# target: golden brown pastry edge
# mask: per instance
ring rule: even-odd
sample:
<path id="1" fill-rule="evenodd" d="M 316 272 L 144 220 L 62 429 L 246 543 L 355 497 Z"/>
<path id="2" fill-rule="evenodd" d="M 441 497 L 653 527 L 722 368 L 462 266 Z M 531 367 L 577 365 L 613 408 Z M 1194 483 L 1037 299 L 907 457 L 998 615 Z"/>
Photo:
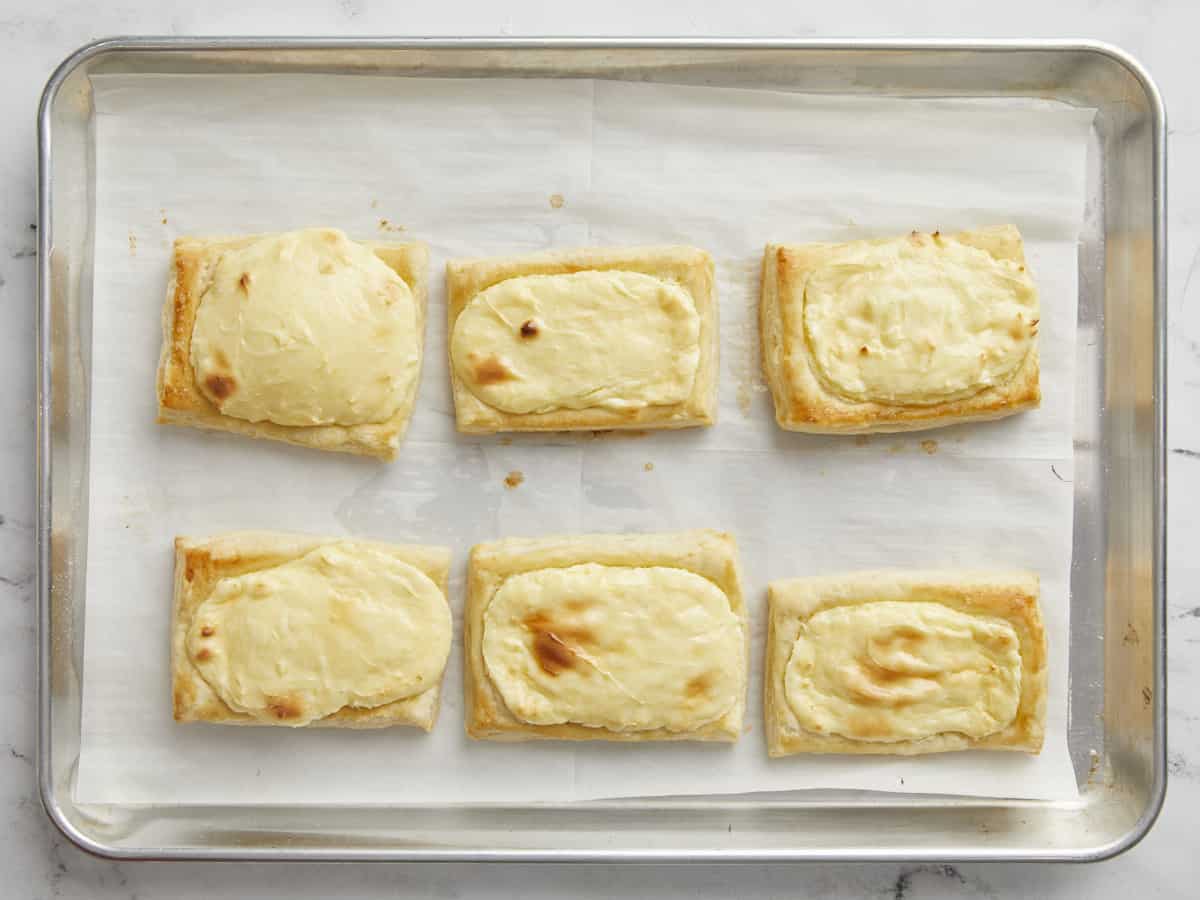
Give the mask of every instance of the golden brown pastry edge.
<path id="1" fill-rule="evenodd" d="M 1028 572 L 884 571 L 780 580 L 768 585 L 768 627 L 763 687 L 765 728 L 769 755 L 773 758 L 808 753 L 915 755 L 962 750 L 993 749 L 1039 753 L 1044 739 L 1048 673 L 1046 639 L 1039 599 L 1040 587 L 1037 575 Z M 1021 697 L 1013 724 L 978 741 L 956 733 L 939 734 L 917 741 L 871 742 L 809 732 L 801 727 L 786 699 L 784 675 L 800 622 L 821 610 L 843 605 L 858 605 L 883 600 L 939 602 L 959 611 L 998 617 L 1010 623 L 1019 635 L 1022 666 Z"/>
<path id="2" fill-rule="evenodd" d="M 359 242 L 373 251 L 408 284 L 416 301 L 417 325 L 418 371 L 411 388 L 394 415 L 385 422 L 345 426 L 336 425 L 305 427 L 287 426 L 269 422 L 251 422 L 222 414 L 197 387 L 191 360 L 191 339 L 197 310 L 212 268 L 224 250 L 239 248 L 269 235 L 258 234 L 224 238 L 180 237 L 175 241 L 169 281 L 163 311 L 163 342 L 157 375 L 158 422 L 268 439 L 321 450 L 371 456 L 386 460 L 393 460 L 414 408 L 419 382 L 427 312 L 429 255 L 426 245 L 418 243 Z"/>
<path id="3" fill-rule="evenodd" d="M 482 653 L 482 619 L 489 601 L 506 578 L 522 572 L 590 563 L 616 565 L 680 567 L 710 580 L 726 593 L 746 635 L 744 672 L 748 674 L 748 626 L 735 539 L 729 534 L 713 530 L 701 529 L 676 533 L 572 536 L 568 537 L 510 538 L 476 545 L 469 555 L 463 641 L 465 729 L 471 738 L 501 741 L 522 741 L 534 739 L 595 740 L 626 742 L 667 741 L 734 742 L 742 734 L 747 684 L 742 684 L 737 702 L 722 718 L 690 731 L 654 730 L 622 732 L 570 723 L 546 726 L 530 724 L 514 717 L 489 679 Z"/>
<path id="4" fill-rule="evenodd" d="M 714 425 L 717 417 L 718 337 L 719 328 L 714 264 L 705 251 L 687 246 L 648 246 L 560 250 L 515 256 L 448 261 L 446 271 L 447 297 L 447 354 L 458 430 L 463 433 L 544 432 L 587 430 L 672 429 Z M 450 357 L 450 337 L 459 314 L 479 292 L 502 281 L 519 276 L 539 274 L 567 274 L 582 271 L 602 271 L 615 269 L 626 270 L 677 281 L 691 294 L 700 318 L 700 358 L 691 396 L 683 403 L 626 410 L 590 409 L 553 411 L 545 413 L 517 414 L 496 409 L 477 398 L 459 378 Z"/>
<path id="5" fill-rule="evenodd" d="M 785 335 L 795 332 L 788 314 L 789 306 L 779 300 L 800 288 L 808 274 L 847 243 L 813 243 L 809 244 L 768 244 L 764 252 L 759 319 L 763 369 L 774 402 L 777 425 L 788 431 L 830 434 L 892 433 L 932 429 L 966 422 L 998 419 L 1037 407 L 1041 400 L 1038 347 L 1036 340 L 1014 375 L 1005 384 L 989 387 L 967 398 L 928 405 L 875 403 L 850 401 L 828 392 L 815 374 L 807 342 L 798 354 L 788 354 Z M 1023 244 L 1019 231 L 1012 224 L 949 234 L 952 239 L 980 248 L 996 257 L 1025 264 Z M 912 239 L 933 239 L 940 234 L 920 235 L 914 231 Z M 868 243 L 888 243 L 898 238 L 885 238 Z"/>
<path id="6" fill-rule="evenodd" d="M 432 579 L 448 602 L 449 547 L 397 544 L 340 537 L 324 537 L 269 531 L 239 531 L 206 538 L 177 537 L 174 542 L 175 562 L 171 631 L 172 708 L 175 721 L 243 725 L 286 726 L 286 722 L 272 723 L 232 710 L 212 690 L 192 662 L 186 650 L 186 636 L 197 608 L 206 600 L 219 580 L 281 565 L 326 544 L 349 540 L 370 545 L 394 554 Z M 372 708 L 347 707 L 302 727 L 356 728 L 360 729 L 410 725 L 430 732 L 436 723 L 440 702 L 441 678 L 434 686 L 420 694 Z"/>

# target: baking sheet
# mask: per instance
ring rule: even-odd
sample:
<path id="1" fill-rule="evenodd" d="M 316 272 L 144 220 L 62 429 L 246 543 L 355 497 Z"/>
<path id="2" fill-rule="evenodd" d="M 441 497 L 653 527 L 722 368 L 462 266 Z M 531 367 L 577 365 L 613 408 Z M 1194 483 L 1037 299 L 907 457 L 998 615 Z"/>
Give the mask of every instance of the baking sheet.
<path id="1" fill-rule="evenodd" d="M 97 168 L 90 507 L 83 716 L 76 799 L 85 803 L 387 803 L 525 802 L 829 788 L 1050 799 L 1077 795 L 1066 743 L 1077 239 L 1083 215 L 1085 149 L 1093 112 L 1044 101 L 985 100 L 906 101 L 584 80 L 446 80 L 282 75 L 278 76 L 103 76 L 95 79 Z M 399 729 L 364 733 L 176 725 L 171 721 L 167 649 L 173 535 L 271 527 L 449 544 L 457 557 L 451 602 L 461 608 L 462 568 L 470 544 L 499 536 L 589 531 L 647 531 L 700 526 L 725 528 L 738 536 L 753 624 L 748 732 L 735 746 L 469 743 L 462 733 L 460 647 L 451 656 L 439 725 L 431 735 Z M 401 458 L 392 465 L 153 424 L 160 310 L 173 237 L 288 228 L 334 224 L 361 238 L 420 239 L 431 243 L 435 276 L 421 393 Z M 941 231 L 1008 221 L 1020 226 L 1041 292 L 1043 408 L 1008 420 L 910 435 L 854 439 L 784 434 L 774 426 L 759 374 L 754 327 L 760 253 L 766 240 L 840 240 L 920 229 Z M 776 578 L 881 566 L 1027 567 L 1039 572 L 1051 651 L 1047 741 L 1043 754 L 964 753 L 905 759 L 825 757 L 766 760 L 759 702 L 766 582 Z M 578 435 L 469 438 L 455 435 L 446 373 L 441 266 L 447 258 L 575 245 L 682 241 L 707 248 L 717 260 L 721 313 L 721 421 L 717 428 L 637 437 Z M 515 470 L 525 477 L 515 490 L 503 482 Z"/>

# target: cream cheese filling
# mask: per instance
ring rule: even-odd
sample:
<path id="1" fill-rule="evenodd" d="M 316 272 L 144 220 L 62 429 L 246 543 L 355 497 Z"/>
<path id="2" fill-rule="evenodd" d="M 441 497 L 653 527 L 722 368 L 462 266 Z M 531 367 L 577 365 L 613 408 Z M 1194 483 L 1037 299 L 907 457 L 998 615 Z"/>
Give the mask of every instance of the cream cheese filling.
<path id="1" fill-rule="evenodd" d="M 1021 662 L 1019 640 L 1013 627 L 1003 620 L 963 613 L 937 603 L 881 601 L 821 610 L 802 623 L 784 673 L 785 696 L 800 725 L 808 731 L 863 741 L 895 742 L 919 740 L 943 733 L 959 733 L 977 740 L 1005 729 L 1016 717 L 1021 695 Z"/>
<path id="2" fill-rule="evenodd" d="M 803 287 L 803 330 L 819 378 L 827 389 L 848 400 L 898 404 L 927 405 L 967 398 L 989 387 L 1005 383 L 1017 371 L 1033 344 L 1039 316 L 1038 293 L 1025 267 L 946 237 L 915 236 L 889 241 L 850 243 L 808 276 Z"/>
<path id="3" fill-rule="evenodd" d="M 514 716 L 534 725 L 575 724 L 624 732 L 663 729 L 676 732 L 690 731 L 721 718 L 735 705 L 743 688 L 745 660 L 743 629 L 727 595 L 709 580 L 680 568 L 611 566 L 589 563 L 562 568 L 541 569 L 511 576 L 496 590 L 483 615 L 482 652 L 489 678 Z"/>
<path id="4" fill-rule="evenodd" d="M 454 322 L 450 352 L 458 379 L 483 403 L 507 413 L 528 414 L 599 407 L 618 411 L 681 403 L 691 395 L 700 359 L 700 319 L 692 296 L 679 284 L 636 272 L 610 270 L 514 277 L 491 286 L 471 299 Z"/>
<path id="5" fill-rule="evenodd" d="M 248 245 L 224 251 L 212 270 L 210 284 L 198 303 L 191 340 L 191 359 L 198 388 L 225 415 L 253 422 L 267 421 L 291 427 L 380 423 L 395 415 L 417 376 L 419 356 L 418 311 L 411 288 L 368 248 L 334 229 L 310 229 L 261 237 Z"/>
<path id="6" fill-rule="evenodd" d="M 346 707 L 371 708 L 423 693 L 438 684 L 450 651 L 451 614 L 440 588 L 421 571 L 379 548 L 347 541 L 321 546 L 296 559 L 274 567 L 220 580 L 195 612 L 186 637 L 187 655 L 209 686 L 230 709 L 264 720 L 299 727 Z"/>

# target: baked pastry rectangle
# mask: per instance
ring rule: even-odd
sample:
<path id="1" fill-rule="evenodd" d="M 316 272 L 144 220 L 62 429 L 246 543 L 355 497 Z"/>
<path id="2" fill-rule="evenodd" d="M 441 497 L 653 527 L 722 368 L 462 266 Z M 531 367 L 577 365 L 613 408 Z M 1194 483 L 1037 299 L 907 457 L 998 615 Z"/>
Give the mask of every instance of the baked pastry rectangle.
<path id="1" fill-rule="evenodd" d="M 413 410 L 420 374 L 428 289 L 428 250 L 420 243 L 354 242 L 335 229 L 308 229 L 303 231 L 218 238 L 182 237 L 176 241 L 163 318 L 164 339 L 157 378 L 158 421 L 275 440 L 320 449 L 393 459 Z"/>
<path id="2" fill-rule="evenodd" d="M 176 722 L 362 728 L 408 725 L 431 731 L 438 714 L 441 680 L 451 640 L 451 619 L 446 598 L 450 553 L 447 548 L 316 537 L 275 532 L 245 531 L 204 539 L 176 538 L 171 653 L 173 711 Z M 379 608 L 389 585 L 412 586 L 412 599 L 391 618 L 381 618 Z M 370 706 L 375 699 L 405 695 Z M 359 597 L 368 598 L 367 609 L 357 605 Z M 229 705 L 235 694 L 241 710 Z"/>
<path id="3" fill-rule="evenodd" d="M 461 432 L 538 431 L 674 428 L 713 424 L 716 418 L 717 342 L 718 318 L 712 259 L 704 251 L 682 245 L 553 251 L 515 257 L 450 261 L 447 266 L 449 355 L 457 424 Z"/>
<path id="4" fill-rule="evenodd" d="M 779 581 L 769 585 L 769 614 L 764 687 L 764 712 L 769 754 L 774 757 L 803 753 L 891 754 L 910 755 L 970 749 L 1000 749 L 1038 753 L 1043 743 L 1047 685 L 1046 638 L 1039 605 L 1038 576 L 1026 572 L 880 571 Z"/>
<path id="5" fill-rule="evenodd" d="M 503 540 L 474 547 L 470 556 L 464 629 L 466 730 L 471 737 L 498 740 L 553 739 L 627 741 L 697 740 L 734 742 L 742 732 L 748 660 L 746 613 L 741 591 L 736 546 L 730 534 L 699 530 L 672 534 L 596 535 Z"/>
<path id="6" fill-rule="evenodd" d="M 822 433 L 895 432 L 934 428 L 972 420 L 995 419 L 1038 406 L 1040 399 L 1037 329 L 1039 318 L 1037 291 L 1027 271 L 1021 235 L 1014 226 L 1007 225 L 949 235 L 913 233 L 904 237 L 843 243 L 768 244 L 763 263 L 760 325 L 764 370 L 774 401 L 778 425 L 787 430 Z"/>

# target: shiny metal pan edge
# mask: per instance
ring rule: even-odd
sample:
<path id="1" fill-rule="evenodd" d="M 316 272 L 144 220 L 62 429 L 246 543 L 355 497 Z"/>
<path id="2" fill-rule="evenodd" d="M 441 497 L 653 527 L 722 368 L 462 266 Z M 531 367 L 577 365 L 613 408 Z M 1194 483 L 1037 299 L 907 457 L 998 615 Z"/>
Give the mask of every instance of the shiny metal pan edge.
<path id="1" fill-rule="evenodd" d="M 1166 170 L 1165 109 L 1150 75 L 1116 47 L 1088 41 L 507 38 L 230 38 L 111 38 L 88 44 L 69 56 L 49 78 L 38 112 L 37 521 L 39 788 L 46 811 L 67 838 L 89 853 L 120 859 L 686 861 L 1100 860 L 1128 850 L 1148 832 L 1161 808 L 1166 789 L 1165 604 Z M 1011 802 L 830 792 L 795 797 L 617 801 L 574 805 L 382 807 L 216 807 L 80 806 L 72 798 L 79 744 L 87 521 L 91 290 L 95 178 L 90 75 L 100 73 L 259 73 L 279 71 L 379 75 L 644 78 L 722 85 L 894 96 L 1006 96 L 1056 99 L 1099 109 L 1089 156 L 1089 209 L 1080 250 L 1074 561 L 1072 575 L 1070 744 L 1082 795 L 1077 803 Z M 1132 627 L 1141 641 L 1105 640 Z"/>

